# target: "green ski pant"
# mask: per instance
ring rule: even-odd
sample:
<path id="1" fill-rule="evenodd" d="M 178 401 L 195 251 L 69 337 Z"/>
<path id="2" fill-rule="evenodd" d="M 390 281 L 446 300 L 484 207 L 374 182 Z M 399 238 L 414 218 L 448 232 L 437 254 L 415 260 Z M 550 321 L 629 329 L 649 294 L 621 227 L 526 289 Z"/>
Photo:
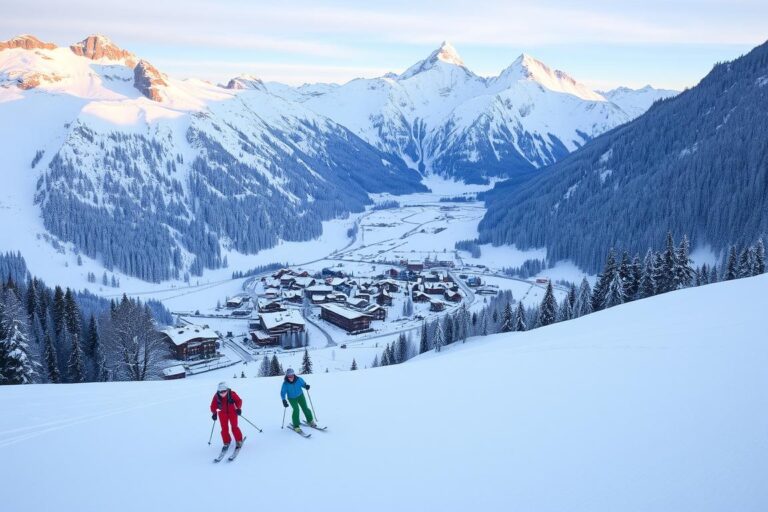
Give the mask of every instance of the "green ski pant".
<path id="1" fill-rule="evenodd" d="M 310 423 L 313 421 L 313 417 L 312 413 L 307 404 L 304 394 L 302 393 L 299 397 L 295 398 L 288 398 L 289 402 L 292 408 L 292 423 L 294 428 L 299 427 L 300 423 L 300 417 L 299 406 L 303 412 L 308 423 Z"/>

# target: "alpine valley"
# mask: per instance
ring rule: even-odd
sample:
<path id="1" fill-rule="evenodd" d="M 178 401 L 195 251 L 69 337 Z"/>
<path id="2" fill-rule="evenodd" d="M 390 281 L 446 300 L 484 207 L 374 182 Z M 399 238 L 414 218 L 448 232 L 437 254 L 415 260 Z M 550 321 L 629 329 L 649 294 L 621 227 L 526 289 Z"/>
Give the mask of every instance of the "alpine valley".
<path id="1" fill-rule="evenodd" d="M 405 194 L 428 191 L 421 179 L 432 174 L 479 185 L 497 179 L 533 175 L 603 133 L 640 115 L 653 101 L 676 93 L 648 88 L 600 93 L 524 54 L 497 76 L 488 78 L 472 73 L 448 42 L 404 72 L 371 79 L 357 79 L 343 85 L 317 84 L 291 87 L 244 74 L 221 86 L 194 79 L 178 80 L 98 34 L 65 48 L 25 35 L 0 43 L 0 148 L 5 156 L 1 169 L 0 213 L 3 222 L 36 234 L 54 247 L 66 242 L 107 269 L 155 282 L 201 274 L 204 269 L 225 266 L 224 251 L 252 254 L 283 241 L 313 240 L 322 234 L 322 222 L 364 210 L 374 193 Z"/>

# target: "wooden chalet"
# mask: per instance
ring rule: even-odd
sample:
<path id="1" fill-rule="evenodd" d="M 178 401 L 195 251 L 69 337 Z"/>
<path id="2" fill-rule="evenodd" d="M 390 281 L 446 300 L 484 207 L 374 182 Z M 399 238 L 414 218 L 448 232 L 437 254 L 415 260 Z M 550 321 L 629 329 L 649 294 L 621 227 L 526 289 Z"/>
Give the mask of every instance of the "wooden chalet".
<path id="1" fill-rule="evenodd" d="M 165 380 L 172 380 L 181 379 L 186 377 L 186 370 L 183 365 L 176 365 L 169 367 L 162 370 L 162 378 Z"/>
<path id="2" fill-rule="evenodd" d="M 265 331 L 261 330 L 255 330 L 250 332 L 251 339 L 256 345 L 263 346 L 276 345 L 280 343 L 280 335 L 275 334 L 271 334 Z"/>
<path id="3" fill-rule="evenodd" d="M 385 320 L 387 316 L 387 309 L 377 304 L 371 304 L 363 309 L 363 312 L 371 316 L 375 320 Z"/>
<path id="4" fill-rule="evenodd" d="M 258 308 L 259 313 L 271 313 L 281 311 L 285 311 L 285 307 L 278 301 L 273 299 L 259 298 L 257 302 Z"/>
<path id="5" fill-rule="evenodd" d="M 353 310 L 336 304 L 329 304 L 321 306 L 321 318 L 345 330 L 350 333 L 365 331 L 370 328 L 372 317 L 362 312 Z"/>
<path id="6" fill-rule="evenodd" d="M 444 302 L 440 301 L 431 301 L 430 306 L 430 311 L 437 312 L 439 312 L 444 311 L 446 306 Z"/>
<path id="7" fill-rule="evenodd" d="M 376 303 L 382 306 L 392 306 L 392 298 L 388 291 L 382 288 L 375 297 Z"/>
<path id="8" fill-rule="evenodd" d="M 449 301 L 452 302 L 459 302 L 462 300 L 462 296 L 459 292 L 450 290 L 446 290 L 444 293 L 444 298 Z"/>
<path id="9" fill-rule="evenodd" d="M 219 338 L 218 334 L 211 329 L 207 327 L 192 325 L 186 325 L 181 327 L 174 327 L 159 331 L 165 340 L 170 346 L 175 359 L 184 361 L 198 359 L 203 359 L 213 357 L 216 353 L 216 348 Z"/>
<path id="10" fill-rule="evenodd" d="M 294 332 L 303 332 L 305 329 L 305 321 L 297 310 L 288 310 L 284 311 L 271 313 L 264 313 L 260 315 L 261 329 L 273 335 L 279 335 Z"/>
<path id="11" fill-rule="evenodd" d="M 425 293 L 421 291 L 414 291 L 412 295 L 412 298 L 414 302 L 423 303 L 429 302 L 431 301 L 431 297 Z"/>
<path id="12" fill-rule="evenodd" d="M 406 267 L 408 270 L 416 272 L 420 272 L 424 270 L 424 262 L 419 260 L 408 260 Z"/>

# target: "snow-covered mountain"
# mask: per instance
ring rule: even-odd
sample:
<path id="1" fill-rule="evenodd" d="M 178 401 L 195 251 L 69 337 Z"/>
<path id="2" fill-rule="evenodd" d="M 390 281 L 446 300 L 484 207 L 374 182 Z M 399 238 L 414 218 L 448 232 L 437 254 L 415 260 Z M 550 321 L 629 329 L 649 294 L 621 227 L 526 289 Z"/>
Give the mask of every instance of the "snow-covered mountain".
<path id="1" fill-rule="evenodd" d="M 621 87 L 600 93 L 606 98 L 620 107 L 633 118 L 638 117 L 648 110 L 655 101 L 672 97 L 677 95 L 680 91 L 665 89 L 657 89 L 647 85 L 639 89 L 633 89 L 626 87 Z"/>
<path id="2" fill-rule="evenodd" d="M 9 414 L 0 414 L 0 479 L 9 490 L 3 497 L 4 510 L 61 510 L 131 512 L 138 510 L 217 510 L 223 499 L 214 482 L 224 480 L 230 509 L 283 509 L 298 487 L 317 511 L 494 510 L 598 512 L 621 511 L 758 511 L 767 509 L 768 444 L 765 435 L 768 424 L 765 320 L 768 274 L 660 295 L 528 332 L 497 334 L 456 343 L 401 364 L 372 369 L 305 376 L 318 419 L 329 428 L 305 440 L 280 426 L 283 409 L 277 396 L 282 378 L 254 378 L 255 363 L 175 381 L 3 386 L 1 397 Z M 236 462 L 212 464 L 221 442 L 218 425 L 213 425 L 207 410 L 219 380 L 227 380 L 243 400 L 242 415 L 263 430 L 261 434 L 243 420 L 239 423 L 247 439 Z M 206 482 L 178 489 L 168 485 L 169 475 L 182 482 Z M 240 492 L 253 486 L 256 474 L 261 492 Z M 248 378 L 228 379 L 243 370 Z M 213 445 L 206 444 L 213 426 Z"/>
<path id="3" fill-rule="evenodd" d="M 532 170 L 553 163 L 594 137 L 635 117 L 561 71 L 553 70 L 528 55 L 522 55 L 498 76 L 490 78 L 480 77 L 468 69 L 453 46 L 446 42 L 424 60 L 418 62 L 399 75 L 391 74 L 372 79 L 357 79 L 341 86 L 306 90 L 267 85 L 271 91 L 288 99 L 301 102 L 309 108 L 338 122 L 381 150 L 399 156 L 413 168 L 473 182 L 483 182 L 488 177 L 513 175 L 519 171 Z"/>
<path id="4" fill-rule="evenodd" d="M 73 243 L 76 249 L 105 265 L 154 282 L 222 265 L 222 248 L 250 254 L 284 240 L 306 240 L 320 235 L 321 221 L 362 210 L 372 192 L 402 193 L 425 190 L 416 171 L 407 168 L 400 159 L 376 149 L 340 125 L 302 105 L 266 92 L 256 78 L 235 80 L 228 89 L 197 80 L 177 80 L 162 73 L 150 63 L 122 49 L 103 36 L 92 36 L 70 47 L 58 47 L 27 35 L 0 43 L 0 149 L 6 157 L 0 172 L 5 185 L 0 193 L 0 213 L 3 225 Z M 13 249 L 19 246 L 11 241 L 2 248 Z"/>

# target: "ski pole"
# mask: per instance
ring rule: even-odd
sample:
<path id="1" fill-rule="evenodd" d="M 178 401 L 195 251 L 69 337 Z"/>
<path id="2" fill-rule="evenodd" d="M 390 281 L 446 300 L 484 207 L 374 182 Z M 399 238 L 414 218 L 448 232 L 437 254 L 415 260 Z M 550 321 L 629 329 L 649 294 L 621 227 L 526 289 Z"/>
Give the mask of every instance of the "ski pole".
<path id="1" fill-rule="evenodd" d="M 310 404 L 311 409 L 315 420 L 317 420 L 317 416 L 315 411 L 313 405 L 310 392 L 307 389 L 307 394 L 309 398 Z"/>
<path id="2" fill-rule="evenodd" d="M 241 415 L 240 417 L 243 419 L 255 428 L 261 433 L 263 432 L 262 430 L 245 417 Z"/>
<path id="3" fill-rule="evenodd" d="M 282 429 L 284 428 L 286 412 L 287 411 L 287 407 L 284 407 L 284 411 L 282 423 L 281 428 Z"/>
<path id="4" fill-rule="evenodd" d="M 212 425 L 211 433 L 209 437 L 209 440 L 208 444 L 211 445 L 212 437 L 216 421 L 214 418 Z"/>

